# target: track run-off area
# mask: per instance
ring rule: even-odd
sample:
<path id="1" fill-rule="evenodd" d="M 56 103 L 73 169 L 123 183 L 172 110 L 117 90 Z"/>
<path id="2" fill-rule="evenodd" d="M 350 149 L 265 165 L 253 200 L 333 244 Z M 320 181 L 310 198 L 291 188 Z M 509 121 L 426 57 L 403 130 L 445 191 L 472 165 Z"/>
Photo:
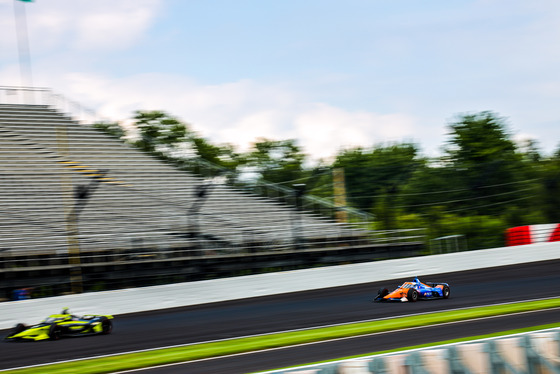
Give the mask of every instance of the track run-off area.
<path id="1" fill-rule="evenodd" d="M 372 303 L 377 291 L 381 287 L 393 288 L 409 278 L 365 284 L 270 296 L 115 316 L 114 331 L 111 335 L 64 339 L 56 341 L 14 343 L 0 343 L 0 369 L 5 369 L 173 346 L 302 329 L 420 314 L 424 316 L 442 311 L 554 297 L 560 297 L 560 260 L 547 261 L 427 276 L 423 276 L 420 280 L 450 283 L 452 296 L 446 300 L 419 301 L 415 303 Z M 426 343 L 493 332 L 560 322 L 560 310 L 552 309 L 546 312 L 472 321 L 465 325 L 460 324 L 433 326 L 425 330 L 401 331 L 390 334 L 392 338 L 373 338 L 378 343 L 375 347 L 368 343 L 366 351 L 352 349 L 355 355 L 384 349 L 378 342 L 387 342 L 387 349 Z M 248 371 L 265 370 L 316 361 L 314 357 L 306 353 L 309 348 L 299 347 L 291 350 L 293 359 L 275 353 L 277 361 L 265 359 L 261 366 L 251 368 L 244 366 Z M 347 356 L 348 343 L 330 345 L 316 360 L 334 359 Z M 221 372 L 213 365 L 224 365 L 218 360 L 205 360 L 197 363 L 201 371 L 189 368 L 188 372 Z M 228 359 L 227 368 L 243 360 L 246 354 Z M 4 337 L 10 330 L 1 330 L 0 334 Z M 48 310 L 45 315 L 57 312 Z M 252 357 L 250 362 L 259 361 Z"/>

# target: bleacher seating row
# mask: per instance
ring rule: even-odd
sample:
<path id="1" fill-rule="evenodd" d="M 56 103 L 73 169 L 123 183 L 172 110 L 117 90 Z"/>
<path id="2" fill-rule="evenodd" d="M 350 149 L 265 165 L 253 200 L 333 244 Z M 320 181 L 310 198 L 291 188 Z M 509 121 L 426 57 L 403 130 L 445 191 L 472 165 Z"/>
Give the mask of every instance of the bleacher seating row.
<path id="1" fill-rule="evenodd" d="M 270 371 L 266 374 L 399 374 L 405 373 L 416 374 L 518 374 L 560 374 L 560 328 L 552 329 L 498 338 L 475 341 L 409 351 L 373 356 L 330 363 L 320 364 L 287 370 Z"/>
<path id="2" fill-rule="evenodd" d="M 66 253 L 68 246 L 68 216 L 82 203 L 78 216 L 78 236 L 82 252 L 104 249 L 116 250 L 129 248 L 140 240 L 155 248 L 187 248 L 195 242 L 199 246 L 203 243 L 215 247 L 217 243 L 229 252 L 241 249 L 248 243 L 266 243 L 266 249 L 281 249 L 292 244 L 295 237 L 310 242 L 336 243 L 338 238 L 360 237 L 363 232 L 296 209 L 278 202 L 236 190 L 223 184 L 213 184 L 203 203 L 197 197 L 198 188 L 206 183 L 203 178 L 175 168 L 97 130 L 93 126 L 79 124 L 51 107 L 43 105 L 0 104 L 0 254 L 31 252 Z M 92 192 L 86 201 L 75 197 L 77 186 L 89 186 Z M 191 208 L 201 202 L 200 210 L 196 212 Z"/>

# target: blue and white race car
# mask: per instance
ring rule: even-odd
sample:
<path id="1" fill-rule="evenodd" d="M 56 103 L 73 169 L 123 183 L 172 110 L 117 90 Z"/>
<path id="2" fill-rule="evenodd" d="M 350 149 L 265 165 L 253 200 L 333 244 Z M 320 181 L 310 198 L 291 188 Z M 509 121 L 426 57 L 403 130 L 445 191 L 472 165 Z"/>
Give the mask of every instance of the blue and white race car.
<path id="1" fill-rule="evenodd" d="M 412 282 L 406 282 L 390 293 L 388 288 L 380 289 L 377 296 L 373 301 L 403 301 L 401 302 L 409 301 L 414 302 L 420 299 L 435 299 L 440 298 L 447 299 L 450 295 L 450 286 L 446 283 L 422 282 L 416 276 Z"/>

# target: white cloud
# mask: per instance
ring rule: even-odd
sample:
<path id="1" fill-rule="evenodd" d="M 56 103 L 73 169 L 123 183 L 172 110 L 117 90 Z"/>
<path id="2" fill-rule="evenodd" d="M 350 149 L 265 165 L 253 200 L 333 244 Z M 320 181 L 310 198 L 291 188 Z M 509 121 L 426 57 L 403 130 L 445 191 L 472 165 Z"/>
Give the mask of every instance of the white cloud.
<path id="1" fill-rule="evenodd" d="M 217 138 L 224 142 L 236 144 L 240 150 L 245 151 L 249 149 L 251 143 L 260 138 L 275 139 L 277 140 L 291 138 L 289 130 L 283 128 L 277 112 L 273 109 L 257 111 L 253 113 L 244 113 L 224 128 L 220 130 L 216 131 Z"/>
<path id="2" fill-rule="evenodd" d="M 146 30 L 150 24 L 156 12 L 158 2 L 151 0 L 146 0 L 142 1 L 95 1 L 96 5 L 94 9 L 88 10 L 87 14 L 76 23 L 77 34 L 74 42 L 77 49 L 112 49 L 125 47 L 135 42 Z"/>
<path id="3" fill-rule="evenodd" d="M 37 55 L 48 52 L 52 52 L 54 48 L 73 48 L 74 52 L 83 51 L 90 52 L 123 48 L 129 47 L 143 36 L 158 14 L 162 0 L 118 0 L 73 1 L 63 0 L 37 1 L 32 3 L 24 3 L 13 1 L 0 1 L 0 24 L 3 30 L 0 34 L 0 47 L 15 45 L 15 24 L 13 6 L 25 6 L 28 32 L 33 53 Z"/>
<path id="4" fill-rule="evenodd" d="M 413 135 L 415 121 L 411 117 L 401 114 L 381 114 L 364 111 L 350 111 L 323 103 L 312 102 L 301 94 L 283 87 L 267 86 L 246 80 L 218 85 L 202 85 L 183 77 L 160 74 L 145 74 L 116 79 L 74 73 L 66 75 L 63 80 L 64 93 L 83 102 L 94 103 L 99 113 L 103 116 L 122 121 L 130 117 L 133 110 L 163 110 L 191 124 L 194 129 L 215 143 L 232 143 L 244 151 L 256 140 L 263 137 L 277 140 L 296 139 L 303 150 L 315 159 L 332 157 L 342 148 L 357 146 L 367 147 L 379 142 L 398 141 Z"/>
<path id="5" fill-rule="evenodd" d="M 390 114 L 384 115 L 363 111 L 353 112 L 323 104 L 311 104 L 304 112 L 296 114 L 295 123 L 297 130 L 297 137 L 306 147 L 309 153 L 320 158 L 328 158 L 334 155 L 340 149 L 359 146 L 368 147 L 378 143 L 390 141 L 400 141 L 404 138 L 412 136 L 414 120 L 410 117 L 400 114 Z"/>
<path id="6" fill-rule="evenodd" d="M 316 157 L 327 157 L 336 153 L 340 148 L 413 138 L 426 151 L 435 156 L 444 139 L 446 119 L 456 113 L 491 109 L 511 119 L 512 128 L 524 134 L 534 133 L 547 151 L 556 147 L 560 129 L 556 108 L 560 91 L 555 68 L 560 60 L 560 49 L 552 48 L 560 38 L 559 2 L 544 0 L 534 4 L 516 0 L 505 6 L 503 0 L 479 0 L 465 4 L 443 4 L 436 13 L 428 9 L 406 11 L 401 6 L 389 7 L 383 23 L 350 23 L 361 18 L 352 16 L 352 7 L 344 7 L 349 18 L 341 18 L 340 31 L 351 42 L 343 44 L 298 32 L 298 40 L 312 47 L 304 54 L 288 54 L 283 38 L 273 39 L 275 33 L 285 33 L 288 29 L 254 21 L 254 13 L 240 11 L 228 26 L 238 25 L 241 38 L 225 38 L 218 32 L 203 32 L 190 40 L 193 30 L 201 30 L 199 24 L 213 23 L 215 12 L 203 2 L 167 2 L 163 0 L 44 0 L 25 3 L 14 0 L 0 0 L 0 84 L 17 85 L 19 81 L 18 59 L 13 12 L 14 4 L 25 6 L 28 20 L 34 84 L 52 88 L 73 100 L 97 109 L 104 116 L 121 119 L 129 118 L 136 109 L 162 109 L 192 124 L 195 129 L 213 142 L 230 142 L 245 147 L 259 137 L 297 140 L 304 150 Z M 236 6 L 224 4 L 224 14 Z M 267 10 L 268 6 L 257 6 L 256 12 Z M 191 23 L 185 23 L 184 14 L 190 15 Z M 265 35 L 264 41 L 252 37 Z M 374 2 L 371 9 L 380 9 Z M 263 59 L 266 54 L 275 58 Z"/>

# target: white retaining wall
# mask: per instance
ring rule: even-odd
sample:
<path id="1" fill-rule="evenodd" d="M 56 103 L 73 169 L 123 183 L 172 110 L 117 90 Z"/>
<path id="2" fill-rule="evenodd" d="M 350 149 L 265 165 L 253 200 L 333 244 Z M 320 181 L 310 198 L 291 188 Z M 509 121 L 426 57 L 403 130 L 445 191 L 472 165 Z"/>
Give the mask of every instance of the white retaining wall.
<path id="1" fill-rule="evenodd" d="M 560 242 L 527 245 L 427 256 L 309 269 L 185 283 L 63 296 L 47 298 L 5 302 L 0 303 L 0 329 L 10 328 L 21 322 L 28 324 L 37 323 L 48 315 L 59 312 L 64 307 L 69 307 L 73 314 L 122 314 L 254 297 L 380 281 L 401 278 L 516 264 L 556 259 L 560 258 Z"/>

